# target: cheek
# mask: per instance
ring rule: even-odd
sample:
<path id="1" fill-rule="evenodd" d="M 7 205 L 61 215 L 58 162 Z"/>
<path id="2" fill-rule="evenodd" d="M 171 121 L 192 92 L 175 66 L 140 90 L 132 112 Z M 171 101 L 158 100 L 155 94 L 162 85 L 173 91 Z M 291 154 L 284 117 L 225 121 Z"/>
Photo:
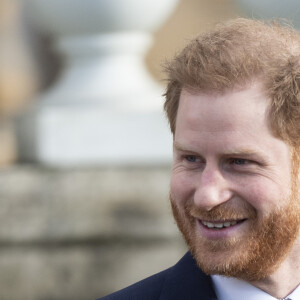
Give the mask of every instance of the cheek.
<path id="1" fill-rule="evenodd" d="M 193 195 L 195 191 L 195 186 L 191 177 L 187 176 L 188 175 L 183 172 L 181 173 L 173 173 L 171 177 L 170 190 L 173 200 L 177 202 L 177 204 L 184 203 L 193 196 Z"/>
<path id="2" fill-rule="evenodd" d="M 283 203 L 282 199 L 287 199 L 288 195 L 283 195 L 282 191 L 275 185 L 271 182 L 267 181 L 258 181 L 251 183 L 249 181 L 239 193 L 242 199 L 246 201 L 256 210 L 258 215 L 266 215 L 273 210 L 279 208 Z"/>

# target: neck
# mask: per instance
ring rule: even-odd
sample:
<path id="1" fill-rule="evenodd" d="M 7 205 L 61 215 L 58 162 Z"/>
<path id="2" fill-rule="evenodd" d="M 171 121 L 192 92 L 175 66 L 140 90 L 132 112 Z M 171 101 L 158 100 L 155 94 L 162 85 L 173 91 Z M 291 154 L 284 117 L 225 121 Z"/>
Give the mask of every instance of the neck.
<path id="1" fill-rule="evenodd" d="M 260 289 L 266 292 L 274 297 L 279 299 L 284 298 L 290 294 L 300 283 L 300 238 L 298 238 L 294 245 L 292 250 L 287 257 L 276 271 L 267 277 L 262 280 L 251 282 L 250 283 Z"/>

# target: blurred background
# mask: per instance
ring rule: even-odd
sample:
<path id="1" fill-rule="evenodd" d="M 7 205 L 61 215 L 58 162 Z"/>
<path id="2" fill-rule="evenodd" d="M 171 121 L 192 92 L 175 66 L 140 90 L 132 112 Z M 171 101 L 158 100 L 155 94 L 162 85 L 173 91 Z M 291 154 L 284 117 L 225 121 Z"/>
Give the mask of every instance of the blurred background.
<path id="1" fill-rule="evenodd" d="M 247 16 L 263 18 L 280 17 L 291 19 L 297 27 L 298 13 L 297 1 L 285 1 L 283 6 L 279 1 L 187 0 L 50 0 L 0 0 L 0 237 L 0 298 L 4 300 L 94 299 L 121 288 L 172 265 L 185 253 L 186 248 L 173 221 L 168 203 L 168 193 L 172 154 L 171 136 L 162 109 L 165 84 L 162 65 L 183 47 L 192 37 L 213 27 L 216 23 L 239 16 Z"/>

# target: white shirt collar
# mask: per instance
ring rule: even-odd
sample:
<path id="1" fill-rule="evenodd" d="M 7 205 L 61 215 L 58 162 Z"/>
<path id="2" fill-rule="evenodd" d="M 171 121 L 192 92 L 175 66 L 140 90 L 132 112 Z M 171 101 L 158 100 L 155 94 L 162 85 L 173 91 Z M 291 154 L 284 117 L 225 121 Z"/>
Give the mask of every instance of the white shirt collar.
<path id="1" fill-rule="evenodd" d="M 244 281 L 233 278 L 226 277 L 218 275 L 211 275 L 218 300 L 238 300 L 242 299 L 253 300 L 276 300 L 278 299 L 272 296 L 260 289 Z M 300 299 L 300 284 L 293 292 L 286 297 L 291 299 L 296 300 Z"/>

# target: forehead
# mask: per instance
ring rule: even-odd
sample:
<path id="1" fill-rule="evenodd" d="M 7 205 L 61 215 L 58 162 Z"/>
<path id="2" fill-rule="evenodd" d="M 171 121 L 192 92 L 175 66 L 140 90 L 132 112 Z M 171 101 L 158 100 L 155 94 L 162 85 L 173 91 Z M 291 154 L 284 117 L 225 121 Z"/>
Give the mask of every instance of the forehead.
<path id="1" fill-rule="evenodd" d="M 264 94 L 259 84 L 242 89 L 229 91 L 223 94 L 219 94 L 191 93 L 187 90 L 183 90 L 180 100 L 176 124 L 176 129 L 174 137 L 174 145 L 180 145 L 184 149 L 207 155 L 221 155 L 225 153 L 239 153 L 246 149 L 252 153 L 256 153 L 270 158 L 275 163 L 279 158 L 285 161 L 290 158 L 290 149 L 287 144 L 273 135 L 268 122 L 269 100 Z"/>
<path id="2" fill-rule="evenodd" d="M 176 131 L 180 131 L 181 128 L 195 130 L 206 130 L 212 132 L 225 129 L 229 130 L 234 129 L 238 126 L 240 129 L 251 126 L 269 131 L 268 120 L 268 110 L 270 102 L 268 98 L 263 94 L 261 85 L 257 83 L 248 86 L 242 89 L 238 89 L 227 91 L 223 93 L 196 93 L 183 89 L 180 98 L 176 126 Z"/>

